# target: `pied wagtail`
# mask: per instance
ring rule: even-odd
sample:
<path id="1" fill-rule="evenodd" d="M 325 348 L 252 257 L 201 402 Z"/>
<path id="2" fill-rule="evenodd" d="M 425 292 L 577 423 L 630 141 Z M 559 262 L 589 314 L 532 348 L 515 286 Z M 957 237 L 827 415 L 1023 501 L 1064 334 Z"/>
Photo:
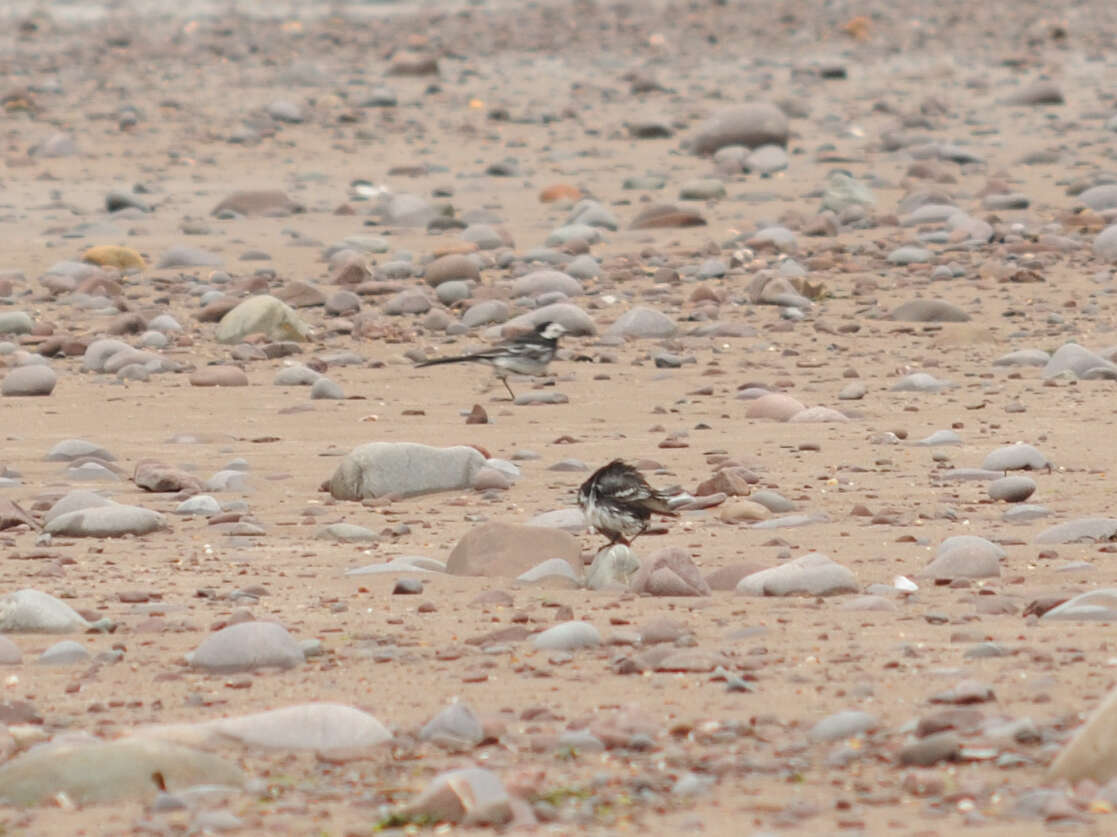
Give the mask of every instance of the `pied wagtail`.
<path id="1" fill-rule="evenodd" d="M 637 469 L 618 458 L 597 470 L 582 484 L 578 492 L 578 502 L 591 526 L 609 539 L 609 546 L 618 543 L 629 545 L 631 541 L 646 530 L 652 513 L 673 517 L 677 515 L 675 508 L 694 499 L 685 493 L 674 494 L 652 488 Z"/>
<path id="2" fill-rule="evenodd" d="M 486 364 L 492 367 L 496 376 L 501 379 L 511 397 L 516 399 L 506 378 L 511 374 L 537 376 L 543 374 L 556 354 L 558 339 L 567 330 L 557 322 L 547 321 L 538 324 L 532 332 L 516 337 L 485 350 L 465 355 L 428 360 L 418 363 L 417 367 L 463 362 L 477 362 Z"/>

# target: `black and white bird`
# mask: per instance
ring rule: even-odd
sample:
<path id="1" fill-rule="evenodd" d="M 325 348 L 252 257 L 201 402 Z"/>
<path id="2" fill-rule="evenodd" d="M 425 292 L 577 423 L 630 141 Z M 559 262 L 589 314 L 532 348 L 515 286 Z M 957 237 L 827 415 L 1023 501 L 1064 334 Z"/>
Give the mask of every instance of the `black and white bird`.
<path id="1" fill-rule="evenodd" d="M 502 382 L 513 399 L 516 399 L 506 378 L 511 374 L 535 376 L 544 374 L 548 366 L 555 356 L 559 338 L 567 331 L 559 322 L 547 321 L 537 325 L 533 331 L 475 353 L 451 357 L 432 359 L 418 363 L 417 367 L 464 362 L 476 362 L 486 364 L 493 368 L 495 374 Z"/>
<path id="2" fill-rule="evenodd" d="M 670 493 L 652 488 L 637 469 L 618 458 L 598 469 L 581 486 L 578 492 L 578 503 L 592 527 L 609 539 L 609 545 L 620 543 L 627 545 L 647 529 L 652 513 L 673 517 L 677 515 L 676 508 L 693 498 L 683 493 Z"/>

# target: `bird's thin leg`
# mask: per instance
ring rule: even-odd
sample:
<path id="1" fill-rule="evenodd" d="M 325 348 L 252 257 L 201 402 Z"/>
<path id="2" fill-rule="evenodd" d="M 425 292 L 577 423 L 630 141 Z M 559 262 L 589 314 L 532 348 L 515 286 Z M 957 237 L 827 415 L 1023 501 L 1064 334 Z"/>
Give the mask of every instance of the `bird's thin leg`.
<path id="1" fill-rule="evenodd" d="M 502 377 L 501 379 L 506 388 L 509 393 L 512 400 L 514 401 L 516 397 L 511 389 L 506 377 Z"/>

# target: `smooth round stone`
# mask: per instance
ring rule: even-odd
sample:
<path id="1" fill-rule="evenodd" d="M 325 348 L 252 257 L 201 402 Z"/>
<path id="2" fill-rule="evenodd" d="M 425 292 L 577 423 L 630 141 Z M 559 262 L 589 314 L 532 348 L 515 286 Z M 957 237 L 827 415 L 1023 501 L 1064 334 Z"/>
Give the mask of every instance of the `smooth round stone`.
<path id="1" fill-rule="evenodd" d="M 436 286 L 435 293 L 440 303 L 447 306 L 451 306 L 456 303 L 470 298 L 472 294 L 470 283 L 464 280 L 446 280 Z"/>
<path id="2" fill-rule="evenodd" d="M 804 405 L 792 396 L 781 393 L 766 393 L 754 399 L 746 410 L 746 417 L 766 419 L 785 422 L 790 420 L 794 415 L 805 409 Z"/>
<path id="3" fill-rule="evenodd" d="M 277 386 L 311 386 L 322 377 L 320 373 L 301 364 L 297 364 L 282 369 L 278 372 L 273 380 L 273 384 Z"/>
<path id="4" fill-rule="evenodd" d="M 339 385 L 326 377 L 321 377 L 311 386 L 310 398 L 314 400 L 341 400 L 345 398 L 344 393 Z"/>
<path id="5" fill-rule="evenodd" d="M 889 253 L 887 260 L 890 264 L 905 265 L 930 262 L 933 254 L 927 249 L 915 246 L 905 246 L 896 249 Z"/>
<path id="6" fill-rule="evenodd" d="M 165 333 L 153 330 L 144 333 L 140 339 L 140 345 L 146 348 L 159 349 L 165 348 L 169 343 L 169 339 Z"/>
<path id="7" fill-rule="evenodd" d="M 296 641 L 281 625 L 270 622 L 242 622 L 225 628 L 211 635 L 193 652 L 186 655 L 187 662 L 194 668 L 221 673 L 249 671 L 264 667 L 289 668 L 304 662 L 304 653 Z"/>
<path id="8" fill-rule="evenodd" d="M 586 199 L 579 202 L 573 209 L 567 221 L 568 224 L 581 224 L 615 231 L 619 226 L 619 222 L 615 214 L 607 207 L 596 201 Z"/>
<path id="9" fill-rule="evenodd" d="M 892 311 L 891 318 L 898 321 L 907 322 L 965 322 L 970 320 L 970 316 L 960 308 L 943 300 L 935 299 L 918 299 L 904 303 Z"/>
<path id="10" fill-rule="evenodd" d="M 1017 443 L 998 448 L 987 455 L 981 467 L 986 470 L 1000 471 L 1021 470 L 1038 470 L 1050 467 L 1050 463 L 1046 457 L 1032 445 L 1021 443 Z"/>
<path id="11" fill-rule="evenodd" d="M 224 260 L 222 256 L 199 248 L 181 245 L 176 245 L 167 249 L 157 262 L 157 268 L 161 269 L 181 267 L 218 267 L 222 265 Z"/>
<path id="12" fill-rule="evenodd" d="M 392 595 L 416 595 L 423 593 L 423 580 L 415 578 L 401 578 L 396 581 L 392 591 Z"/>
<path id="13" fill-rule="evenodd" d="M 519 575 L 516 580 L 523 583 L 535 583 L 556 578 L 569 581 L 575 584 L 580 580 L 569 562 L 561 558 L 552 558 L 544 561 Z"/>
<path id="14" fill-rule="evenodd" d="M 20 663 L 22 658 L 21 652 L 18 646 L 7 637 L 0 635 L 0 665 L 16 665 Z"/>
<path id="15" fill-rule="evenodd" d="M 356 313 L 360 310 L 361 306 L 360 298 L 356 294 L 351 291 L 345 290 L 339 290 L 329 296 L 325 304 L 325 309 L 327 313 L 338 316 L 350 316 Z"/>
<path id="16" fill-rule="evenodd" d="M 216 499 L 209 495 L 197 495 L 187 499 L 178 505 L 174 510 L 174 514 L 185 515 L 194 515 L 208 516 L 222 512 L 222 508 L 220 504 Z"/>
<path id="17" fill-rule="evenodd" d="M 795 504 L 778 493 L 770 490 L 761 490 L 753 492 L 749 495 L 748 499 L 763 506 L 773 513 L 778 514 L 783 514 L 791 512 L 795 509 Z"/>
<path id="18" fill-rule="evenodd" d="M 374 541 L 378 539 L 377 534 L 370 529 L 359 525 L 344 523 L 334 523 L 316 532 L 315 537 L 319 539 L 352 542 L 363 542 Z"/>
<path id="19" fill-rule="evenodd" d="M 813 741 L 821 741 L 826 742 L 842 740 L 861 735 L 874 730 L 880 725 L 876 717 L 866 712 L 854 710 L 847 710 L 829 716 L 817 722 L 808 733 L 808 737 Z"/>
<path id="20" fill-rule="evenodd" d="M 1024 523 L 1051 516 L 1052 512 L 1049 508 L 1038 504 L 1032 504 L 1022 503 L 1011 507 L 1006 510 L 1001 518 L 1006 522 L 1015 523 Z"/>
<path id="21" fill-rule="evenodd" d="M 724 185 L 720 180 L 709 178 L 707 179 L 697 179 L 686 182 L 680 189 L 679 196 L 680 200 L 711 200 L 726 197 L 726 190 Z"/>
<path id="22" fill-rule="evenodd" d="M 1117 223 L 1105 229 L 1097 235 L 1094 241 L 1093 247 L 1095 255 L 1100 259 L 1110 262 L 1117 262 Z"/>
<path id="23" fill-rule="evenodd" d="M 190 375 L 189 381 L 191 386 L 200 387 L 232 387 L 247 386 L 249 382 L 246 373 L 238 367 L 227 365 L 205 367 L 197 370 Z"/>
<path id="24" fill-rule="evenodd" d="M 174 317 L 168 314 L 160 314 L 150 320 L 147 325 L 149 329 L 162 332 L 179 332 L 183 330 L 182 326 L 179 323 Z"/>
<path id="25" fill-rule="evenodd" d="M 785 149 L 778 145 L 768 144 L 757 148 L 747 155 L 744 162 L 748 170 L 759 174 L 763 176 L 787 169 L 789 165 L 789 157 Z"/>
<path id="26" fill-rule="evenodd" d="M 85 661 L 91 657 L 88 650 L 78 642 L 71 640 L 62 640 L 47 648 L 38 659 L 38 663 L 48 665 L 69 665 Z"/>
<path id="27" fill-rule="evenodd" d="M 583 289 L 581 283 L 573 277 L 563 272 L 549 269 L 530 272 L 516 279 L 512 287 L 512 293 L 513 297 L 534 296 L 558 292 L 568 297 L 583 294 Z"/>
<path id="28" fill-rule="evenodd" d="M 84 462 L 80 466 L 68 468 L 66 472 L 67 478 L 73 481 L 119 481 L 118 475 L 112 470 L 97 462 Z"/>
<path id="29" fill-rule="evenodd" d="M 592 256 L 588 254 L 581 254 L 568 262 L 565 267 L 565 272 L 571 276 L 579 280 L 586 280 L 594 278 L 600 275 L 601 269 L 597 260 Z"/>
<path id="30" fill-rule="evenodd" d="M 927 373 L 912 373 L 900 379 L 890 390 L 895 391 L 926 392 L 938 392 L 945 388 L 952 386 L 951 382 L 940 380 Z"/>
<path id="31" fill-rule="evenodd" d="M 601 636 L 597 628 L 590 623 L 582 621 L 568 621 L 543 631 L 535 636 L 533 644 L 536 649 L 566 651 L 601 645 Z"/>
<path id="32" fill-rule="evenodd" d="M 385 303 L 383 309 L 386 314 L 395 316 L 409 314 L 426 314 L 431 308 L 432 302 L 425 293 L 416 289 L 407 289 L 396 294 Z"/>
<path id="33" fill-rule="evenodd" d="M 50 367 L 40 365 L 18 367 L 10 371 L 0 384 L 0 395 L 13 397 L 36 396 L 47 396 L 52 393 L 57 383 L 57 375 Z"/>
<path id="34" fill-rule="evenodd" d="M 698 268 L 698 277 L 702 279 L 719 278 L 725 276 L 728 271 L 728 267 L 722 259 L 718 258 L 711 258 L 704 261 Z"/>
<path id="35" fill-rule="evenodd" d="M 669 337 L 675 334 L 677 327 L 674 321 L 668 316 L 653 309 L 641 306 L 631 309 L 621 316 L 610 326 L 606 332 L 607 336 L 641 338 L 658 338 Z"/>
<path id="36" fill-rule="evenodd" d="M 480 250 L 494 250 L 506 245 L 501 235 L 491 226 L 487 224 L 471 224 L 463 230 L 461 236 L 463 240 L 476 244 Z"/>
<path id="37" fill-rule="evenodd" d="M 995 480 L 989 484 L 988 491 L 990 498 L 996 501 L 1003 501 L 1011 503 L 1022 503 L 1032 496 L 1037 487 L 1035 481 L 1028 477 L 1022 476 L 1009 476 Z"/>
<path id="38" fill-rule="evenodd" d="M 602 240 L 600 229 L 586 224 L 568 224 L 560 227 L 552 231 L 545 240 L 545 247 L 555 247 L 565 245 L 575 241 L 582 241 L 592 245 Z"/>
<path id="39" fill-rule="evenodd" d="M 33 321 L 30 315 L 22 311 L 11 311 L 0 313 L 0 334 L 9 334 L 13 335 L 26 334 L 30 333 L 33 327 Z"/>
<path id="40" fill-rule="evenodd" d="M 463 314 L 461 320 L 462 325 L 470 329 L 486 325 L 506 322 L 511 314 L 510 306 L 502 300 L 482 300 L 470 306 Z"/>
<path id="41" fill-rule="evenodd" d="M 1047 365 L 1051 356 L 1045 351 L 1038 349 L 1023 349 L 1006 354 L 993 361 L 993 366 L 1030 366 L 1043 367 Z"/>

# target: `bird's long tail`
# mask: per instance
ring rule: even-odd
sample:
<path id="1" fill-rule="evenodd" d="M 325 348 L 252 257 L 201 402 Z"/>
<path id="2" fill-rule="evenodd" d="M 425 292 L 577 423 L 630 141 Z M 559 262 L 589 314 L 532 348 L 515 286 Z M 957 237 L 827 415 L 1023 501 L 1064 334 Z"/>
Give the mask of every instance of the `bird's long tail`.
<path id="1" fill-rule="evenodd" d="M 423 361 L 416 364 L 416 368 L 445 364 L 474 361 L 482 359 L 486 355 L 480 354 L 470 354 L 472 355 L 457 356 L 442 358 L 437 358 Z"/>

